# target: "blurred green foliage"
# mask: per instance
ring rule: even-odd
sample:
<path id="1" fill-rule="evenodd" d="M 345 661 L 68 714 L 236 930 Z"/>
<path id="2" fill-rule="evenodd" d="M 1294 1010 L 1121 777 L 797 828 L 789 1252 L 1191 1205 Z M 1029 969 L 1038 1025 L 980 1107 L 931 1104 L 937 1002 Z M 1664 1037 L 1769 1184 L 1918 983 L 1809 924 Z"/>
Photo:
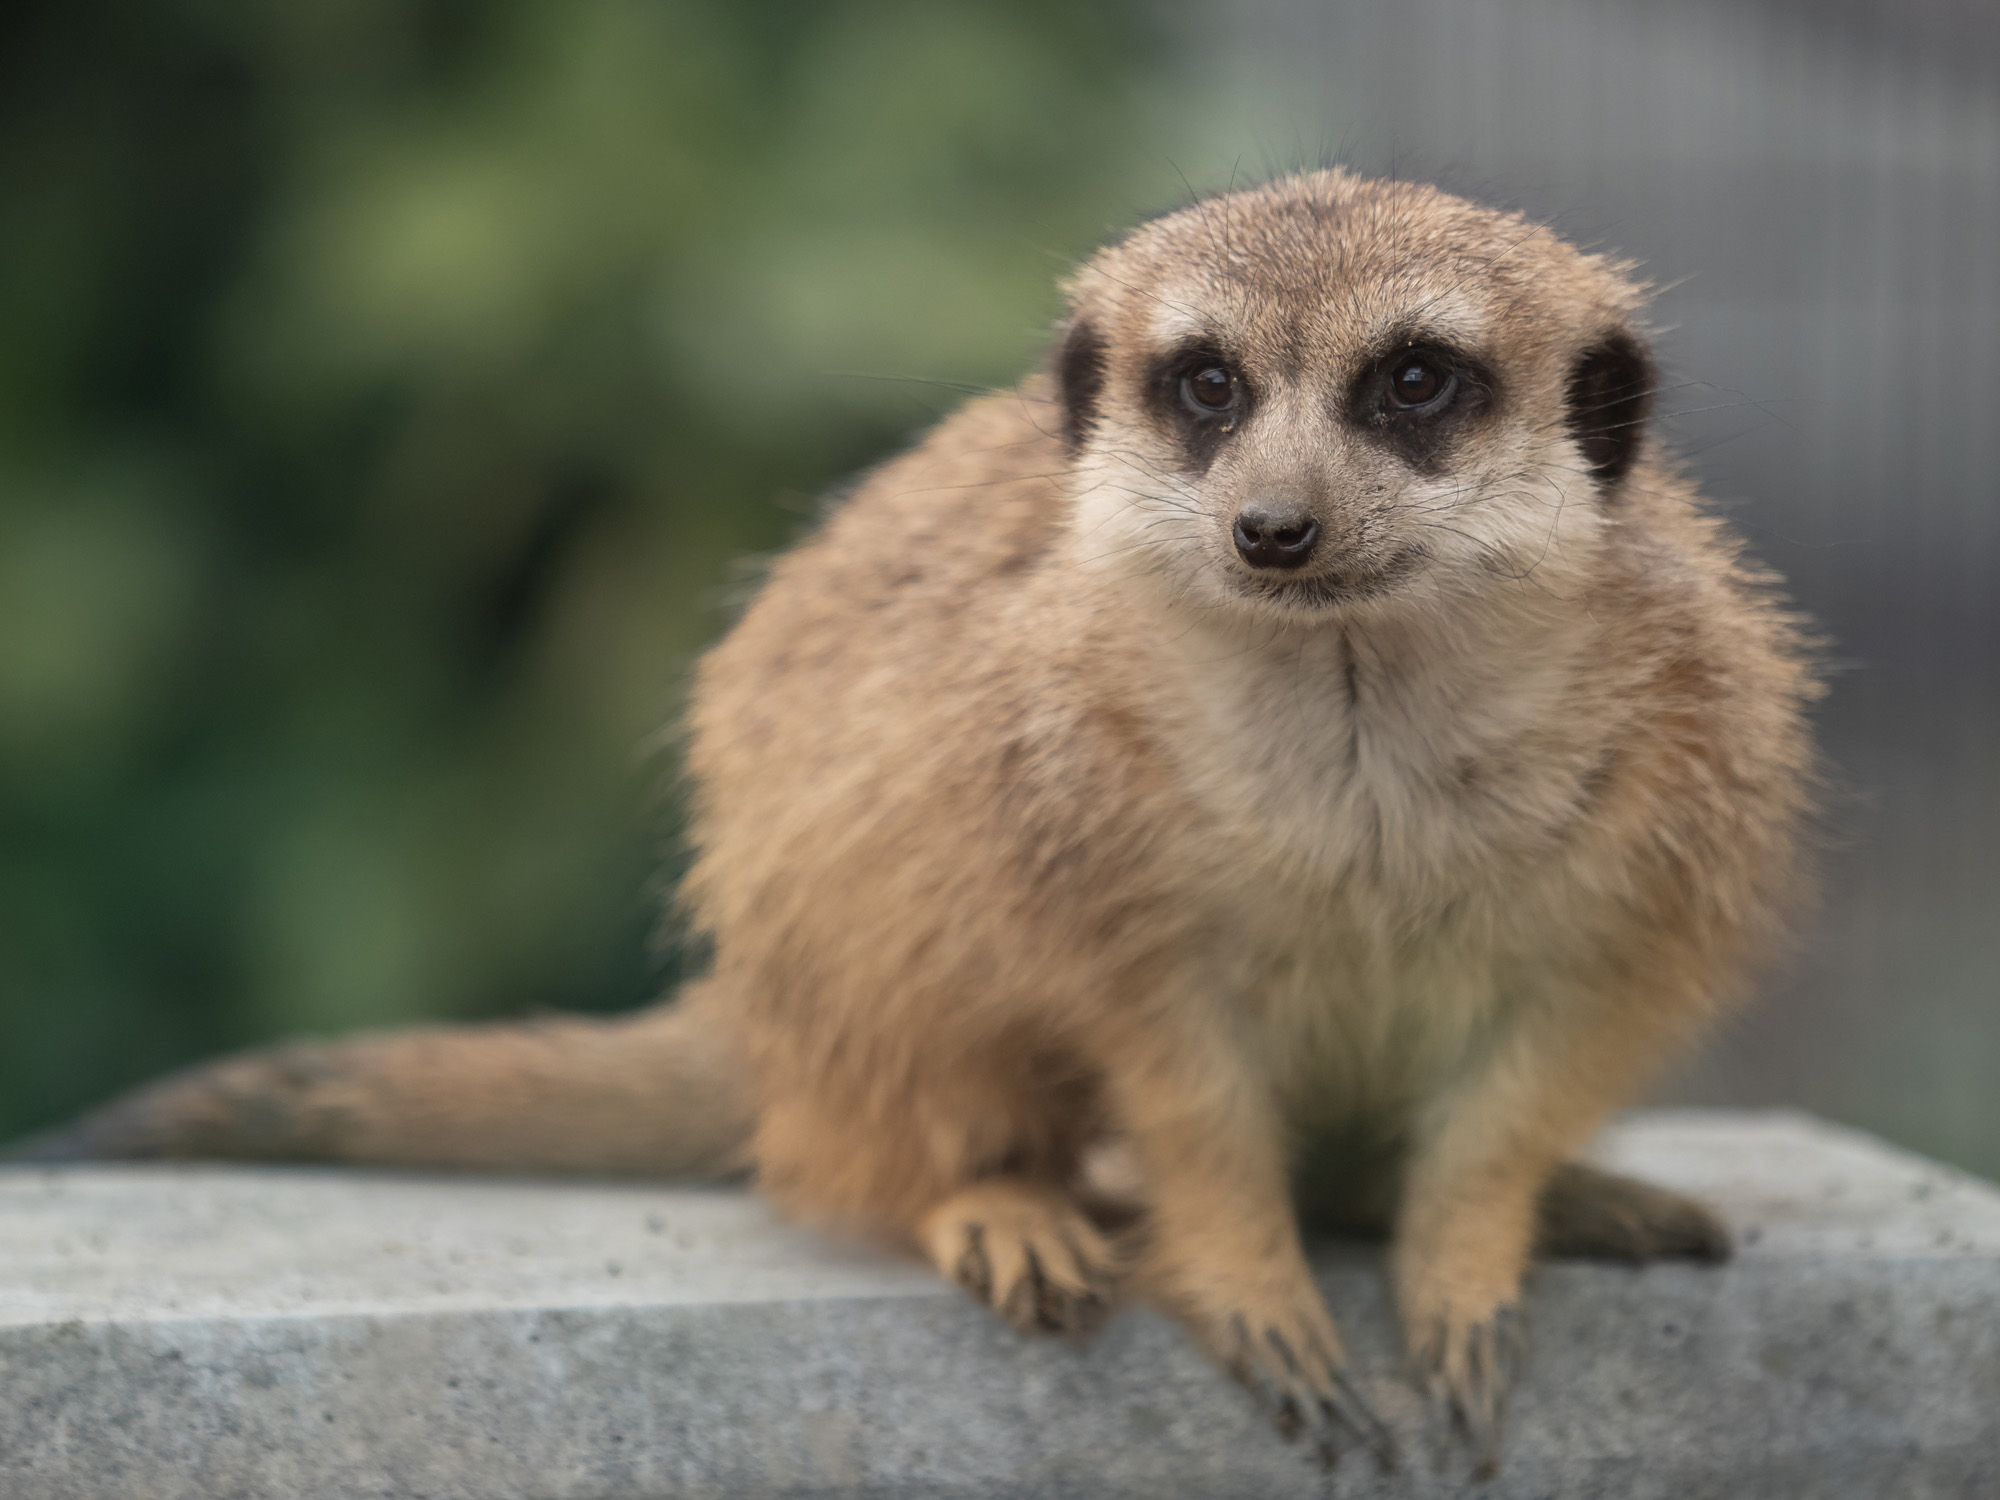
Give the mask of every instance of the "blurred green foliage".
<path id="1" fill-rule="evenodd" d="M 71 0 L 31 0 L 0 19 L 0 1038 L 0 1136 L 54 1119 L 117 1087 L 200 1054 L 290 1033 L 518 1009 L 623 1007 L 673 981 L 675 949 L 648 950 L 673 818 L 658 737 L 691 654 L 719 628 L 732 560 L 782 544 L 819 490 L 932 420 L 969 384 L 1012 381 L 1038 354 L 1066 262 L 1136 211 L 1135 180 L 1175 193 L 1159 101 L 1170 60 L 1136 7 L 914 0 L 707 5 L 670 0 Z"/>

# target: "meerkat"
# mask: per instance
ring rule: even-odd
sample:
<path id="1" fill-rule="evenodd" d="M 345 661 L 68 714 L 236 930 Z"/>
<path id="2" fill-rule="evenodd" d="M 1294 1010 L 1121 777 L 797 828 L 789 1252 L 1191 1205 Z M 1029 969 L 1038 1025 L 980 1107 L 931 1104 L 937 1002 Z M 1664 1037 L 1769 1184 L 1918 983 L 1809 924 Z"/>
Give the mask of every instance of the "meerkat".
<path id="1" fill-rule="evenodd" d="M 1326 1452 L 1389 1440 L 1357 1393 L 1301 1244 L 1300 1215 L 1380 1227 L 1413 1366 L 1490 1463 L 1525 1271 L 1536 1253 L 1720 1258 L 1727 1232 L 1701 1204 L 1578 1163 L 1591 1134 L 1737 993 L 1793 896 L 1814 760 L 1803 710 L 1817 689 L 1801 629 L 1649 430 L 1655 376 L 1628 267 L 1574 248 L 1540 225 L 1426 188 L 1327 170 L 1199 202 L 1129 232 L 1076 272 L 1048 371 L 966 406 L 868 477 L 785 557 L 698 671 L 686 722 L 695 860 L 679 894 L 715 960 L 675 1003 L 631 1018 L 420 1031 L 246 1056 L 164 1081 L 43 1144 L 40 1154 L 280 1156 L 406 1164 L 706 1175 L 744 1166 L 787 1213 L 901 1243 L 1022 1329 L 1083 1330 L 1121 1299 L 1153 1302 Z M 1106 1162 L 1122 1164 L 1124 1214 L 1107 1212 Z"/>

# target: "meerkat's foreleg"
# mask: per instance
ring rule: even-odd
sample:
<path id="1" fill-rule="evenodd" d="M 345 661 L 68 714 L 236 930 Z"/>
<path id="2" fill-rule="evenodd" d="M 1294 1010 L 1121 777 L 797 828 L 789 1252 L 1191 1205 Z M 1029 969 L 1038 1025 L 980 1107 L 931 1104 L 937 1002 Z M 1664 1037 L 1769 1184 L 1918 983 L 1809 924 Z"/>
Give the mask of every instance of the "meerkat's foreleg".
<path id="1" fill-rule="evenodd" d="M 1349 1381 L 1342 1343 L 1305 1260 L 1289 1188 L 1285 1129 L 1270 1087 L 1226 1027 L 1183 1017 L 1184 1025 L 1155 1027 L 1107 1079 L 1116 1118 L 1138 1153 L 1145 1184 L 1144 1248 L 1135 1279 L 1140 1291 L 1177 1317 L 1215 1358 L 1266 1404 L 1287 1437 L 1310 1432 L 1328 1461 L 1350 1446 L 1367 1446 L 1385 1463 L 1395 1459 L 1390 1434 Z"/>
<path id="2" fill-rule="evenodd" d="M 1522 1281 L 1552 1203 L 1556 1230 L 1580 1228 L 1577 1216 L 1610 1183 L 1643 1187 L 1602 1173 L 1586 1180 L 1567 1159 L 1642 1082 L 1642 1070 L 1671 1048 L 1678 1006 L 1646 1004 L 1659 997 L 1579 998 L 1566 1008 L 1553 1004 L 1516 1022 L 1477 1066 L 1443 1092 L 1422 1121 L 1409 1159 L 1390 1257 L 1405 1339 L 1419 1377 L 1472 1445 L 1480 1472 L 1490 1472 L 1497 1459 L 1504 1392 L 1521 1347 L 1517 1313 Z"/>

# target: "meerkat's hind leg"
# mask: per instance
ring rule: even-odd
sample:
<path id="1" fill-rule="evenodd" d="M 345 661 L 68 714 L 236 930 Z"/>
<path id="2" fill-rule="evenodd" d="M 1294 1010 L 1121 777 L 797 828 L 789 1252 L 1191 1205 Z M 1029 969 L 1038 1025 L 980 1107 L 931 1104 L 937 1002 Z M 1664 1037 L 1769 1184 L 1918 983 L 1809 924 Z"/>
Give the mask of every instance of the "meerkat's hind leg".
<path id="1" fill-rule="evenodd" d="M 1079 1206 L 1058 1190 L 1019 1176 L 1005 1175 L 983 1179 L 958 1190 L 924 1215 L 917 1227 L 917 1241 L 940 1273 L 1023 1331 L 1089 1335 L 1109 1313 L 1116 1280 L 1115 1248 Z"/>
<path id="2" fill-rule="evenodd" d="M 1536 1251 L 1539 1257 L 1603 1260 L 1640 1264 L 1662 1259 L 1682 1259 L 1713 1263 L 1728 1260 L 1734 1247 L 1727 1227 L 1711 1209 L 1686 1195 L 1574 1161 L 1558 1169 L 1545 1187 L 1539 1204 Z"/>

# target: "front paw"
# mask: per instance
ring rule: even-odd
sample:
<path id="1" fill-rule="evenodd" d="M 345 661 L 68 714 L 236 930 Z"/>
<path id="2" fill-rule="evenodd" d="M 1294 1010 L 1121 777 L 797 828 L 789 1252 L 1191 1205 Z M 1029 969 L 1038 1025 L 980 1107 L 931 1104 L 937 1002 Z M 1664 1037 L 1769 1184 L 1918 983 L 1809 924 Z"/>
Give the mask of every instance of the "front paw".
<path id="1" fill-rule="evenodd" d="M 1338 1334 L 1309 1277 L 1301 1270 L 1296 1286 L 1271 1293 L 1222 1299 L 1187 1319 L 1211 1354 L 1257 1399 L 1287 1441 L 1307 1438 L 1324 1466 L 1332 1467 L 1344 1452 L 1356 1447 L 1367 1449 L 1384 1468 L 1394 1468 L 1399 1458 L 1393 1436 L 1350 1379 Z"/>
<path id="2" fill-rule="evenodd" d="M 1416 1379 L 1431 1399 L 1433 1410 L 1473 1455 L 1475 1481 L 1489 1480 L 1497 1472 L 1507 1391 L 1518 1368 L 1524 1347 L 1522 1321 L 1516 1303 L 1491 1301 L 1471 1306 L 1421 1297 L 1406 1297 L 1405 1328 Z"/>

